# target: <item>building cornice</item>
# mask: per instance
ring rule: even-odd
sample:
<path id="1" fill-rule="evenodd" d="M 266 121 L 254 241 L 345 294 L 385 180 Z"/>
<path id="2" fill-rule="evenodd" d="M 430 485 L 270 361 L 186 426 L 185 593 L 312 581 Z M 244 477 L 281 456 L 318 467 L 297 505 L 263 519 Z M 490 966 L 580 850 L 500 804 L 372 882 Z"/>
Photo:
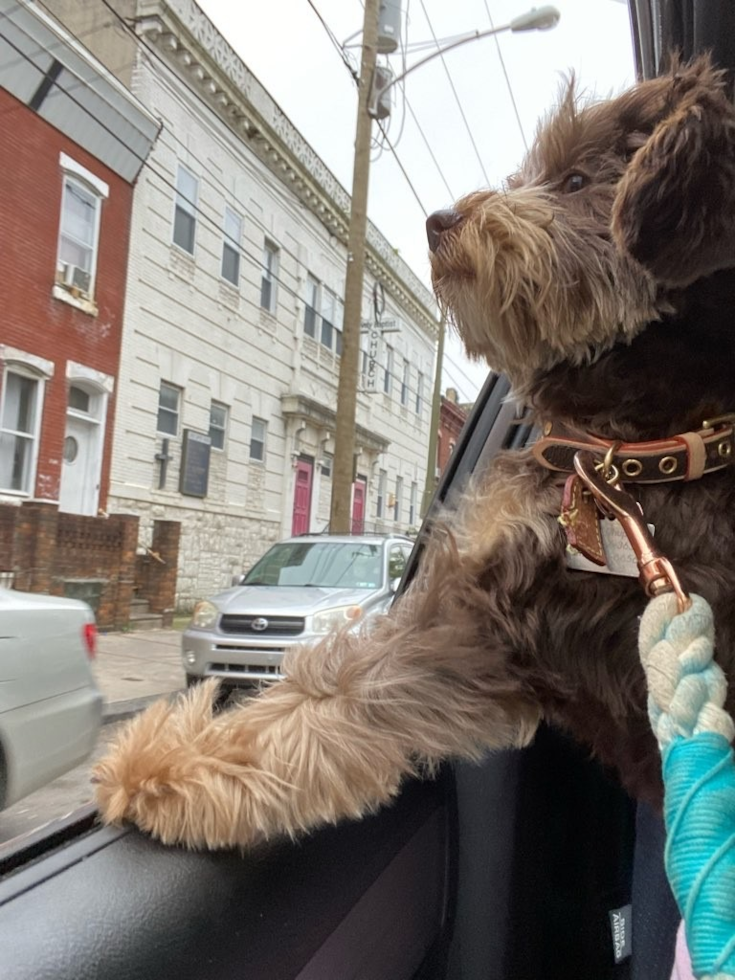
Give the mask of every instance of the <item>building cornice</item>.
<path id="1" fill-rule="evenodd" d="M 313 399 L 301 394 L 289 394 L 281 396 L 282 414 L 284 418 L 294 418 L 307 421 L 331 433 L 336 431 L 336 414 L 334 410 Z M 390 441 L 358 424 L 355 427 L 355 446 L 374 453 L 383 453 L 387 451 L 390 445 Z"/>
<path id="2" fill-rule="evenodd" d="M 222 120 L 274 174 L 316 217 L 332 235 L 347 247 L 350 207 L 349 194 L 252 73 L 193 0 L 139 0 L 135 31 L 158 51 L 172 68 L 214 109 Z M 433 341 L 439 335 L 434 297 L 373 224 L 368 221 L 366 268 Z"/>

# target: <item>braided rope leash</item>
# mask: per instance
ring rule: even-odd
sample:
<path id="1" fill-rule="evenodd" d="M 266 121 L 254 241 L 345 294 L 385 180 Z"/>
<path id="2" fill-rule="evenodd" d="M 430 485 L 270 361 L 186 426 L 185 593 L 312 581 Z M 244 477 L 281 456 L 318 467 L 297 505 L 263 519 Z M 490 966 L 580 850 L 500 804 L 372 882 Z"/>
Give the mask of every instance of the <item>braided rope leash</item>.
<path id="1" fill-rule="evenodd" d="M 713 661 L 714 631 L 712 610 L 704 599 L 693 594 L 691 607 L 678 613 L 676 596 L 668 592 L 651 600 L 640 622 L 639 648 L 648 683 L 650 720 L 661 750 L 665 793 L 664 814 L 667 832 L 665 867 L 683 918 L 694 975 L 701 980 L 735 980 L 735 762 L 731 745 L 735 732 L 732 717 L 723 709 L 728 685 L 721 668 Z"/>

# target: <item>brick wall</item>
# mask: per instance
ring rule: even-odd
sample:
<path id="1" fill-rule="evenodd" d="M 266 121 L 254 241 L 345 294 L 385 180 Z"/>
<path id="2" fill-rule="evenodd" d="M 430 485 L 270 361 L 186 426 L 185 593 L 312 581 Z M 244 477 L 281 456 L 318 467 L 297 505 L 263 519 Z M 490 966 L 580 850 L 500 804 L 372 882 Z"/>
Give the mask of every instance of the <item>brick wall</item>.
<path id="1" fill-rule="evenodd" d="M 150 611 L 159 614 L 163 617 L 162 626 L 171 627 L 175 608 L 177 581 L 177 574 L 181 525 L 178 521 L 155 520 L 153 527 L 152 543 L 145 555 L 138 555 L 136 565 L 136 590 L 138 595 L 148 600 Z"/>
<path id="2" fill-rule="evenodd" d="M 439 426 L 437 444 L 437 468 L 441 474 L 444 470 L 456 444 L 467 417 L 467 409 L 457 404 L 453 399 L 442 396 L 441 401 Z"/>
<path id="3" fill-rule="evenodd" d="M 133 515 L 112 515 L 107 518 L 91 517 L 60 512 L 53 504 L 35 500 L 18 506 L 0 505 L 0 571 L 14 572 L 14 587 L 20 590 L 78 597 L 88 601 L 95 609 L 98 625 L 104 627 L 123 628 L 129 621 L 131 600 L 136 592 L 151 601 L 151 610 L 164 613 L 164 625 L 170 625 L 174 606 L 180 525 L 176 522 L 155 522 L 153 540 L 162 558 L 159 568 L 139 582 L 136 578 L 136 553 L 138 542 L 138 517 Z"/>
<path id="4" fill-rule="evenodd" d="M 46 383 L 36 479 L 33 495 L 38 499 L 58 500 L 68 393 L 66 362 L 70 360 L 115 379 L 118 373 L 133 187 L 5 91 L 0 89 L 0 173 L 12 176 L 12 188 L 0 196 L 0 224 L 4 244 L 0 266 L 4 287 L 0 357 L 0 386 L 2 382 L 2 349 L 5 345 L 53 362 L 53 375 Z M 62 185 L 61 151 L 109 185 L 109 196 L 102 204 L 95 295 L 98 311 L 94 316 L 52 296 L 56 269 Z M 99 504 L 104 510 L 109 486 L 110 445 L 115 416 L 113 395 L 108 404 Z"/>

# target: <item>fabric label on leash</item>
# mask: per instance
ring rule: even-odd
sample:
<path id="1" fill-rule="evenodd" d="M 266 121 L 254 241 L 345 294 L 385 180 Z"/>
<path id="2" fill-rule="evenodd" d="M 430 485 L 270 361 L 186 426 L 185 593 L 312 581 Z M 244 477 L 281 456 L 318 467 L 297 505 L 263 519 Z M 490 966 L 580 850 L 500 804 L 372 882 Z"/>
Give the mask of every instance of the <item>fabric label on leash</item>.
<path id="1" fill-rule="evenodd" d="M 573 569 L 636 578 L 640 577 L 635 554 L 622 527 L 618 521 L 603 518 L 599 521 L 600 533 L 606 559 L 606 564 L 600 565 L 593 562 L 580 553 L 568 549 L 565 556 L 567 567 Z M 649 531 L 654 534 L 654 526 L 648 524 Z"/>
<path id="2" fill-rule="evenodd" d="M 611 910 L 609 916 L 611 928 L 614 960 L 616 964 L 631 956 L 632 952 L 632 906 L 629 904 L 620 908 Z"/>

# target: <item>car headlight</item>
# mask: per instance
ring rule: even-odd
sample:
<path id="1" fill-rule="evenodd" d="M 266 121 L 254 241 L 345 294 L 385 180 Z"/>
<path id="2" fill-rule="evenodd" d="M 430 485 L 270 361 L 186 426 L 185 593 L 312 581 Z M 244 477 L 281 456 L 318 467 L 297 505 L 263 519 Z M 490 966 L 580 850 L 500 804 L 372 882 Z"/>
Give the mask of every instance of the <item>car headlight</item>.
<path id="1" fill-rule="evenodd" d="M 354 624 L 362 617 L 363 611 L 362 607 L 358 605 L 347 606 L 339 607 L 315 614 L 313 618 L 312 628 L 315 633 L 327 633 L 334 629 L 349 624 Z"/>
<path id="2" fill-rule="evenodd" d="M 197 628 L 208 628 L 214 624 L 219 614 L 218 608 L 211 602 L 206 599 L 197 603 L 194 608 L 190 626 Z"/>

